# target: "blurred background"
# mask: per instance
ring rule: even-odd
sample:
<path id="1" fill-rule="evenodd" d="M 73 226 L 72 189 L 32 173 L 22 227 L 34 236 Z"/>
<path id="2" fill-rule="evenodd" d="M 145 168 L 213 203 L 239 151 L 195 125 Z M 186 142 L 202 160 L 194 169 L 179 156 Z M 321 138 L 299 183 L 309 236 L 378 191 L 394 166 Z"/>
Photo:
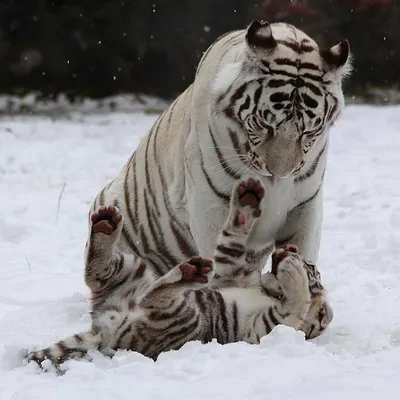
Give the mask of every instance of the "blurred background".
<path id="1" fill-rule="evenodd" d="M 0 94 L 23 96 L 33 92 L 41 99 L 54 99 L 62 92 L 71 102 L 83 97 L 101 98 L 122 93 L 142 93 L 170 99 L 180 92 L 192 81 L 198 61 L 206 49 L 219 35 L 230 30 L 243 28 L 254 19 L 292 22 L 311 36 L 322 46 L 329 46 L 346 38 L 350 41 L 355 63 L 355 72 L 346 84 L 346 94 L 355 101 L 382 103 L 400 103 L 399 87 L 400 75 L 400 0 L 135 0 L 0 0 Z"/>

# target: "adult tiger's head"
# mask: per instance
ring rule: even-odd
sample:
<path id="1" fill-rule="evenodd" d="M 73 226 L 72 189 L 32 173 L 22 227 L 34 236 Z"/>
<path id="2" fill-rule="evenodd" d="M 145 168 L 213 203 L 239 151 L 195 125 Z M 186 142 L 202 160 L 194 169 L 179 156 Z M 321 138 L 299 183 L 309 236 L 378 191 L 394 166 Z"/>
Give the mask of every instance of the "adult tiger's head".
<path id="1" fill-rule="evenodd" d="M 253 167 L 259 174 L 267 176 L 286 177 L 298 173 L 307 159 L 307 153 L 320 143 L 325 142 L 327 129 L 335 122 L 343 108 L 342 79 L 351 71 L 349 42 L 346 40 L 326 50 L 321 50 L 313 39 L 293 26 L 283 23 L 272 23 L 254 21 L 247 29 L 240 54 L 228 65 L 220 71 L 217 81 L 222 79 L 226 71 L 232 77 L 232 69 L 236 71 L 234 78 L 225 94 L 218 96 L 225 115 L 240 125 L 247 133 L 247 155 Z"/>

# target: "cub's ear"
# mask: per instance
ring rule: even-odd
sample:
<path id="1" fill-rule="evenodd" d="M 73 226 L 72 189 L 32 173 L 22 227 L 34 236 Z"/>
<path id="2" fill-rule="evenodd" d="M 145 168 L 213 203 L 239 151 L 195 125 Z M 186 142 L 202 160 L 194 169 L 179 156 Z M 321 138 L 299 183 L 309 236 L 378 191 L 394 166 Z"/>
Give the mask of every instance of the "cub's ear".
<path id="1" fill-rule="evenodd" d="M 246 36 L 246 42 L 255 52 L 260 51 L 272 51 L 277 45 L 277 43 L 273 36 L 271 27 L 268 22 L 261 22 L 255 19 L 250 25 L 247 29 Z"/>
<path id="2" fill-rule="evenodd" d="M 323 60 L 328 71 L 334 71 L 340 69 L 344 67 L 347 71 L 345 72 L 350 72 L 351 67 L 350 64 L 350 46 L 348 40 L 345 40 L 335 45 L 328 49 L 320 50 L 320 55 Z"/>

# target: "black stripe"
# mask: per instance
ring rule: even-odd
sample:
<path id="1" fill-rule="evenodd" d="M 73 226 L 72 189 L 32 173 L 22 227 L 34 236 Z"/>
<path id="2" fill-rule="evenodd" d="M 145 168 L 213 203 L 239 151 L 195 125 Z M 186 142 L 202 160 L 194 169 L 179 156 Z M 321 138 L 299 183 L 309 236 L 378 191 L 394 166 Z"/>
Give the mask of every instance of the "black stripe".
<path id="1" fill-rule="evenodd" d="M 217 336 L 217 341 L 222 344 L 226 343 L 229 336 L 228 323 L 226 312 L 226 306 L 225 301 L 222 295 L 219 291 L 215 291 L 215 296 L 218 308 L 219 319 L 221 320 L 222 324 L 222 329 L 219 333 L 219 339 Z"/>
<path id="2" fill-rule="evenodd" d="M 87 242 L 86 245 L 87 246 L 88 246 L 87 256 L 86 263 L 86 268 L 88 268 L 91 263 L 92 263 L 95 252 L 94 245 L 94 234 L 95 233 L 91 232 Z"/>
<path id="3" fill-rule="evenodd" d="M 207 310 L 207 306 L 204 300 L 204 295 L 202 290 L 197 290 L 193 293 L 195 293 L 195 297 L 196 303 L 199 308 L 200 312 L 203 314 L 205 314 Z M 215 278 L 215 275 L 214 276 Z"/>
<path id="4" fill-rule="evenodd" d="M 126 335 L 131 331 L 132 327 L 132 325 L 129 325 L 125 330 L 121 332 L 115 346 L 117 350 L 122 348 L 122 342 Z"/>
<path id="5" fill-rule="evenodd" d="M 172 254 L 168 249 L 168 247 L 165 241 L 163 232 L 161 232 L 161 235 L 158 235 L 155 230 L 155 226 L 150 212 L 149 206 L 149 202 L 145 201 L 145 208 L 147 220 L 149 227 L 150 233 L 158 253 L 158 256 L 162 255 L 162 257 L 167 259 L 170 266 L 174 266 L 174 265 L 178 264 L 178 261 Z M 144 189 L 144 194 L 146 199 L 146 189 Z"/>
<path id="6" fill-rule="evenodd" d="M 273 325 L 276 326 L 280 324 L 280 323 L 273 313 L 274 309 L 273 307 L 270 307 L 268 311 L 268 315 Z"/>
<path id="7" fill-rule="evenodd" d="M 129 349 L 135 351 L 137 351 L 138 341 L 135 335 L 136 334 L 133 334 L 130 341 Z"/>
<path id="8" fill-rule="evenodd" d="M 279 88 L 286 85 L 292 81 L 288 80 L 279 79 L 273 78 L 275 79 L 271 79 L 268 83 L 268 87 L 273 88 Z"/>
<path id="9" fill-rule="evenodd" d="M 263 82 L 263 80 L 258 80 L 259 87 L 258 85 L 258 87 L 254 93 L 254 105 L 252 113 L 255 114 L 255 113 L 258 108 L 259 104 L 259 100 L 260 100 L 263 88 L 262 84 Z"/>
<path id="10" fill-rule="evenodd" d="M 237 113 L 241 118 L 242 120 L 241 114 L 242 112 L 249 109 L 250 107 L 251 100 L 249 95 L 246 95 L 245 101 L 241 105 L 239 108 Z"/>
<path id="11" fill-rule="evenodd" d="M 263 258 L 268 256 L 272 251 L 274 246 L 274 243 L 268 243 L 266 247 L 258 251 L 252 250 L 248 250 L 246 256 L 246 262 L 249 264 L 256 264 L 260 262 Z"/>
<path id="12" fill-rule="evenodd" d="M 326 149 L 327 143 L 326 141 L 322 149 L 318 154 L 315 159 L 311 164 L 310 168 L 308 169 L 303 173 L 295 178 L 294 182 L 296 183 L 300 183 L 309 178 L 314 174 L 317 168 L 319 162 Z"/>
<path id="13" fill-rule="evenodd" d="M 139 191 L 137 179 L 136 170 L 136 156 L 132 159 L 133 161 L 133 170 L 134 190 L 134 214 L 138 219 L 139 215 L 138 211 L 139 203 Z"/>
<path id="14" fill-rule="evenodd" d="M 100 193 L 99 196 L 99 205 L 102 206 L 104 205 L 105 195 L 104 196 L 105 188 L 103 188 Z"/>
<path id="15" fill-rule="evenodd" d="M 236 342 L 238 341 L 239 324 L 238 317 L 238 311 L 237 302 L 235 301 L 234 300 L 232 304 L 232 308 L 233 330 L 233 341 Z"/>
<path id="16" fill-rule="evenodd" d="M 312 108 L 314 109 L 318 107 L 318 102 L 307 94 L 303 92 L 301 96 L 303 101 L 307 107 Z"/>
<path id="17" fill-rule="evenodd" d="M 216 263 L 225 264 L 232 264 L 232 260 L 231 260 L 228 258 L 227 257 L 215 256 L 215 261 Z"/>
<path id="18" fill-rule="evenodd" d="M 229 128 L 228 127 L 228 132 L 233 146 L 237 154 L 241 154 L 240 145 L 240 143 L 236 132 L 235 132 Z"/>
<path id="19" fill-rule="evenodd" d="M 227 255 L 234 258 L 239 258 L 243 256 L 245 252 L 246 251 L 242 248 L 243 249 L 234 248 L 224 245 L 221 244 L 216 247 L 216 251 L 217 250 L 223 254 Z"/>
<path id="20" fill-rule="evenodd" d="M 137 219 L 138 215 L 132 212 L 131 203 L 129 196 L 129 173 L 131 169 L 129 165 L 128 164 L 123 187 L 124 193 L 124 195 L 125 205 L 130 222 L 133 229 L 136 234 L 137 234 L 137 223 L 138 223 Z M 133 169 L 133 171 L 134 175 L 136 171 Z M 134 199 L 135 203 L 136 203 L 137 199 Z M 134 168 L 135 168 L 135 163 L 133 167 Z M 137 207 L 137 204 L 134 205 Z M 134 157 L 135 161 L 136 157 Z M 136 186 L 135 189 L 136 191 Z"/>
<path id="21" fill-rule="evenodd" d="M 310 45 L 308 45 L 304 42 L 300 43 L 296 42 L 292 42 L 284 40 L 278 40 L 280 39 L 276 40 L 277 43 L 285 46 L 291 49 L 299 54 L 305 53 L 309 53 L 315 51 L 316 51 L 316 49 Z"/>
<path id="22" fill-rule="evenodd" d="M 153 311 L 148 314 L 148 316 L 149 320 L 160 321 L 161 321 L 172 318 L 176 316 L 181 314 L 182 311 L 186 306 L 187 305 L 185 301 L 182 301 L 174 310 L 162 311 Z M 174 303 L 178 302 L 174 299 Z"/>
<path id="23" fill-rule="evenodd" d="M 133 279 L 138 280 L 139 280 L 143 277 L 147 266 L 145 262 L 143 261 L 141 261 L 139 265 L 134 274 Z"/>
<path id="24" fill-rule="evenodd" d="M 200 151 L 200 162 L 202 171 L 206 179 L 208 184 L 212 190 L 215 194 L 217 196 L 226 202 L 229 203 L 230 199 L 230 195 L 228 195 L 224 193 L 219 191 L 214 185 L 211 179 L 206 170 L 204 165 L 204 161 L 203 156 L 201 150 Z"/>
<path id="25" fill-rule="evenodd" d="M 253 318 L 253 330 L 255 330 L 256 329 L 257 319 L 261 316 L 263 315 L 263 311 L 259 311 L 257 315 L 254 317 Z"/>
<path id="26" fill-rule="evenodd" d="M 232 170 L 222 153 L 217 143 L 213 133 L 212 128 L 209 123 L 208 127 L 211 139 L 218 159 L 223 170 L 231 177 L 236 179 L 240 179 L 242 175 L 239 175 Z"/>
<path id="27" fill-rule="evenodd" d="M 193 310 L 190 314 L 180 321 L 177 325 L 182 327 L 181 328 L 172 332 L 168 332 L 169 329 L 165 329 L 162 337 L 161 338 L 161 344 L 162 348 L 160 350 L 163 351 L 173 349 L 177 349 L 178 344 L 181 340 L 185 338 L 198 328 L 200 321 L 199 317 L 195 317 Z M 194 318 L 194 320 L 189 323 L 189 321 Z M 184 324 L 187 326 L 182 326 Z M 160 351 L 158 350 L 157 353 Z"/>
<path id="28" fill-rule="evenodd" d="M 301 62 L 299 68 L 302 69 L 309 69 L 319 71 L 321 71 L 319 67 L 319 66 L 316 65 L 308 62 L 303 62 L 302 64 Z"/>
<path id="29" fill-rule="evenodd" d="M 250 82 L 247 82 L 243 84 L 231 95 L 230 100 L 229 108 L 230 107 L 234 107 L 237 101 L 238 100 L 242 98 L 244 93 Z"/>
<path id="30" fill-rule="evenodd" d="M 164 275 L 163 270 L 160 266 L 155 263 L 154 260 L 150 261 L 140 253 L 129 233 L 125 226 L 123 226 L 122 233 L 122 235 L 124 239 L 128 245 L 133 251 L 134 253 L 138 255 L 145 260 L 147 260 L 149 264 L 153 269 L 154 272 L 158 274 L 158 276 L 160 276 Z"/>
<path id="31" fill-rule="evenodd" d="M 316 114 L 310 110 L 308 109 L 306 109 L 305 112 L 310 119 L 314 119 L 316 116 Z"/>
<path id="32" fill-rule="evenodd" d="M 146 145 L 144 162 L 145 164 L 145 172 L 146 184 L 153 204 L 156 204 L 156 197 L 153 190 L 152 185 L 151 178 L 150 180 L 149 163 L 149 154 L 148 154 L 150 142 L 153 135 L 154 134 L 156 135 L 159 129 L 164 113 L 153 126 L 153 127 L 148 136 Z M 148 201 L 144 192 L 144 202 Z"/>
<path id="33" fill-rule="evenodd" d="M 297 69 L 308 69 L 318 71 L 320 72 L 320 68 L 316 65 L 308 62 L 300 62 L 300 60 L 295 60 L 288 58 L 278 58 L 273 60 L 273 62 L 279 65 L 287 65 L 293 67 Z"/>
<path id="34" fill-rule="evenodd" d="M 322 83 L 322 77 L 306 73 L 299 75 L 298 74 L 289 72 L 285 70 L 277 69 L 271 69 L 270 72 L 275 75 L 277 76 L 279 75 L 291 78 L 295 81 L 302 83 L 306 81 L 303 79 L 308 79 L 312 81 L 320 83 L 321 81 Z M 300 86 L 298 82 L 297 84 L 294 84 L 294 86 Z"/>
<path id="35" fill-rule="evenodd" d="M 266 334 L 269 334 L 270 333 L 272 329 L 265 315 L 265 313 L 263 313 L 262 316 L 262 320 L 264 324 L 265 328 Z"/>
<path id="36" fill-rule="evenodd" d="M 79 343 L 79 344 L 83 342 L 83 341 L 82 337 L 78 334 L 74 334 L 73 336 L 77 343 Z"/>
<path id="37" fill-rule="evenodd" d="M 197 249 L 193 247 L 192 243 L 194 243 L 193 237 L 192 237 L 188 226 L 184 225 L 177 219 L 173 213 L 168 194 L 168 188 L 163 174 L 160 166 L 158 166 L 158 172 L 160 177 L 162 188 L 164 204 L 166 208 L 169 218 L 169 225 L 171 230 L 174 235 L 178 245 L 182 253 L 186 257 L 190 257 L 197 254 Z M 191 239 L 191 242 L 188 241 Z M 186 239 L 189 238 L 189 240 Z"/>
<path id="38" fill-rule="evenodd" d="M 118 327 L 117 326 L 116 332 L 123 327 L 123 325 L 127 322 L 128 318 L 128 316 L 125 316 L 125 317 Z"/>
<path id="39" fill-rule="evenodd" d="M 270 95 L 270 101 L 273 102 L 278 102 L 290 101 L 291 99 L 291 95 L 283 92 L 277 92 Z"/>
<path id="40" fill-rule="evenodd" d="M 288 214 L 287 220 L 288 219 L 290 218 L 289 215 L 296 210 L 301 207 L 312 201 L 318 194 L 322 186 L 323 181 L 322 179 L 320 185 L 314 194 L 309 198 L 300 203 L 291 210 Z"/>
<path id="41" fill-rule="evenodd" d="M 311 91 L 317 96 L 322 96 L 322 92 L 319 86 L 315 85 L 311 82 L 307 81 L 303 81 L 303 86 L 310 90 Z"/>

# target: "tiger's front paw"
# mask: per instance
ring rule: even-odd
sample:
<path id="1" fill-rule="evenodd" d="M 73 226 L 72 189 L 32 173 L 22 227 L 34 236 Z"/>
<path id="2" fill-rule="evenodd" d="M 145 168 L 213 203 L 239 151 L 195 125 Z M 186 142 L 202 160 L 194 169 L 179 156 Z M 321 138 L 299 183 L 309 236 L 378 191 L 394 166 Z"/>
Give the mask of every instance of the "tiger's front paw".
<path id="1" fill-rule="evenodd" d="M 238 183 L 234 191 L 231 201 L 231 218 L 233 218 L 232 225 L 240 231 L 247 232 L 251 229 L 256 219 L 262 215 L 261 203 L 265 193 L 264 188 L 259 180 L 253 178 L 249 178 Z"/>

